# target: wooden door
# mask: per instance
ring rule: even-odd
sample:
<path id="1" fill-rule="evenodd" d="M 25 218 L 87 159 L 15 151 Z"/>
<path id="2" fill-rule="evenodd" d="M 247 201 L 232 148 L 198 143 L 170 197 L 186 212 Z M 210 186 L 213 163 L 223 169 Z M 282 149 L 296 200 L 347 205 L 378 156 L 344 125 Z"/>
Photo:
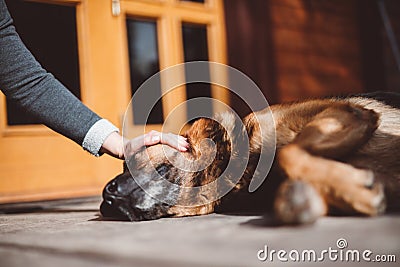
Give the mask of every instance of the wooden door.
<path id="1" fill-rule="evenodd" d="M 154 71 L 160 70 L 176 64 L 191 60 L 197 60 L 196 55 L 185 54 L 186 50 L 192 46 L 199 51 L 200 59 L 225 63 L 225 31 L 222 4 L 221 0 L 190 1 L 168 0 L 36 0 L 22 2 L 29 5 L 28 12 L 38 11 L 46 24 L 60 26 L 53 12 L 42 12 L 54 6 L 62 14 L 66 9 L 69 17 L 60 20 L 69 22 L 61 32 L 75 33 L 76 61 L 77 68 L 67 69 L 72 56 L 67 58 L 68 63 L 61 64 L 61 75 L 75 71 L 78 82 L 68 86 L 84 103 L 101 116 L 108 119 L 121 128 L 125 112 L 135 88 Z M 122 162 L 107 156 L 96 158 L 83 151 L 79 146 L 39 124 L 35 124 L 22 114 L 14 118 L 17 113 L 7 101 L 4 96 L 0 94 L 0 203 L 93 195 L 100 194 L 105 183 L 122 170 Z M 152 121 L 145 126 L 145 131 L 152 129 L 161 130 L 165 119 L 175 106 L 196 95 L 195 88 L 187 88 L 183 86 L 164 96 Z M 148 30 L 154 35 L 143 44 L 154 50 L 146 52 L 156 58 L 156 64 L 146 73 L 139 77 L 134 64 L 142 61 L 134 47 L 139 40 L 131 35 Z M 168 130 L 178 132 L 186 122 L 187 112 L 183 110 L 175 114 L 172 124 L 168 126 Z M 210 86 L 208 95 L 228 103 L 228 92 L 219 90 L 214 86 Z M 143 134 L 143 124 L 140 120 L 132 123 L 131 127 L 135 135 Z M 204 49 L 190 42 L 190 35 L 201 36 Z M 139 117 L 136 110 L 140 107 L 140 103 L 133 107 L 133 116 Z M 61 77 L 54 73 L 56 77 L 66 84 L 69 79 Z M 46 55 L 48 51 L 39 45 L 38 50 Z M 15 14 L 15 22 L 18 32 L 18 18 Z M 42 40 L 46 44 L 55 40 L 50 39 Z M 55 55 L 66 53 L 56 49 Z M 12 0 L 8 0 L 11 12 Z M 57 67 L 50 72 L 57 72 Z M 46 17 L 46 13 L 54 16 Z M 74 30 L 68 31 L 71 26 Z"/>
<path id="2" fill-rule="evenodd" d="M 0 104 L 0 202 L 28 201 L 57 198 L 74 197 L 100 194 L 102 188 L 107 181 L 121 171 L 122 162 L 107 156 L 96 158 L 83 151 L 80 146 L 39 124 L 32 124 L 32 120 L 17 112 L 6 100 L 1 94 Z M 55 1 L 7 1 L 18 31 L 26 44 L 32 52 L 40 52 L 35 55 L 42 64 L 73 91 L 83 102 L 100 115 L 110 120 L 119 127 L 118 115 L 124 110 L 120 106 L 118 95 L 108 89 L 113 88 L 117 91 L 121 86 L 118 77 L 113 76 L 112 72 L 104 76 L 104 62 L 99 63 L 95 61 L 99 56 L 105 61 L 111 59 L 107 64 L 113 67 L 120 66 L 113 57 L 101 51 L 102 47 L 91 46 L 90 39 L 102 39 L 95 32 L 91 32 L 91 18 L 96 14 L 96 10 L 91 10 L 88 1 L 70 0 L 59 0 Z M 75 46 L 76 56 L 73 52 L 64 57 L 66 52 L 57 41 L 57 32 L 68 36 L 68 46 Z M 65 61 L 56 66 L 51 63 L 46 65 L 46 58 L 42 58 L 50 55 L 53 48 L 55 56 Z M 28 35 L 30 30 L 35 30 L 36 39 L 30 39 Z M 63 77 L 63 73 L 74 73 L 75 77 Z M 40 23 L 38 28 L 30 29 L 30 24 Z M 112 20 L 111 12 L 104 12 L 105 16 Z M 75 60 L 79 68 L 74 68 L 70 62 Z M 75 38 L 75 44 L 69 41 Z M 69 82 L 78 78 L 78 82 Z M 104 15 L 99 12 L 98 16 Z M 105 1 L 94 1 L 99 3 Z"/>

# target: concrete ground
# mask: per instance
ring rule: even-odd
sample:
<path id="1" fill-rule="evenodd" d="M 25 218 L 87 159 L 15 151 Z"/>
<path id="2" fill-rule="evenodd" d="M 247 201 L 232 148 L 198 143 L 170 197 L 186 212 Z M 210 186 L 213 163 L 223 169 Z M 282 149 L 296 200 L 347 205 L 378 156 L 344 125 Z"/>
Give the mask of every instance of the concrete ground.
<path id="1" fill-rule="evenodd" d="M 314 225 L 295 227 L 275 227 L 259 216 L 242 216 L 213 214 L 206 216 L 182 218 L 167 218 L 155 221 L 135 222 L 103 221 L 99 219 L 99 198 L 84 199 L 8 206 L 0 206 L 0 262 L 0 266 L 60 267 L 69 266 L 195 266 L 286 266 L 311 265 L 307 259 L 315 254 L 317 262 L 312 266 L 354 266 L 355 262 L 345 262 L 346 257 L 351 260 L 360 254 L 360 266 L 399 266 L 400 258 L 400 214 L 374 218 L 334 217 L 323 218 Z M 394 260 L 393 255 L 397 262 L 378 263 L 375 259 Z M 257 253 L 261 259 L 266 256 L 264 252 L 267 245 L 269 257 L 264 261 L 259 261 Z M 272 251 L 285 250 L 279 254 L 284 262 L 280 261 L 276 252 L 270 255 Z M 372 260 L 368 262 L 362 259 L 363 252 L 366 258 Z M 298 257 L 300 262 L 293 261 Z"/>

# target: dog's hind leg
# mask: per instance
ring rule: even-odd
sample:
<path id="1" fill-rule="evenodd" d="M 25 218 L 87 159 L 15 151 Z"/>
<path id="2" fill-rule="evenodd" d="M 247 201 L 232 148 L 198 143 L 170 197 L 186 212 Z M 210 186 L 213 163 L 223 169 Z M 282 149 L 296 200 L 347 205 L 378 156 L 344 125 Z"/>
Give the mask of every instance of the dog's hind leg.
<path id="1" fill-rule="evenodd" d="M 376 215 L 384 211 L 385 203 L 382 185 L 374 182 L 374 174 L 369 170 L 355 168 L 348 164 L 334 160 L 345 158 L 355 152 L 361 146 L 367 142 L 377 127 L 378 115 L 372 111 L 348 104 L 339 103 L 325 110 L 316 116 L 312 121 L 308 123 L 291 144 L 283 147 L 279 153 L 279 164 L 290 180 L 306 182 L 314 187 L 330 208 L 334 207 L 346 213 L 359 213 L 369 215 Z"/>

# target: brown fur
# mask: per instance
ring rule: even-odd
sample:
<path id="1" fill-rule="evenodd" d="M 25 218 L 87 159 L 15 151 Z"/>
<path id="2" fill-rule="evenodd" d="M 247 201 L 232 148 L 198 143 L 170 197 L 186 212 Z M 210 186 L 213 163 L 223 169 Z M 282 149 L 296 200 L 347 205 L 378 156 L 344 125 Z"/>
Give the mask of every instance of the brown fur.
<path id="1" fill-rule="evenodd" d="M 243 120 L 245 127 L 230 114 L 221 114 L 218 120 L 204 119 L 197 120 L 186 134 L 191 144 L 191 150 L 187 153 L 180 154 L 165 146 L 158 145 L 139 152 L 134 157 L 138 173 L 146 173 L 149 165 L 144 153 L 148 154 L 154 167 L 168 164 L 167 171 L 172 182 L 189 187 L 205 185 L 213 182 L 223 174 L 222 178 L 224 185 L 231 185 L 234 189 L 221 200 L 209 201 L 220 190 L 219 185 L 210 188 L 195 197 L 184 190 L 179 191 L 179 199 L 196 199 L 205 204 L 194 206 L 170 205 L 164 213 L 145 219 L 153 219 L 164 216 L 183 216 L 207 214 L 231 205 L 231 211 L 242 205 L 246 207 L 273 207 L 278 219 L 284 223 L 308 223 L 333 210 L 346 214 L 362 214 L 372 216 L 382 213 L 386 206 L 383 184 L 390 209 L 398 208 L 400 197 L 400 168 L 399 162 L 400 136 L 400 110 L 378 101 L 364 97 L 351 97 L 344 99 L 322 99 L 272 106 L 268 109 L 250 114 Z M 271 133 L 276 129 L 277 158 L 264 185 L 252 195 L 246 191 L 251 179 L 258 175 L 255 171 L 261 151 L 261 147 L 272 145 Z M 243 160 L 238 145 L 246 132 L 249 138 L 249 158 L 244 175 L 240 179 L 238 183 L 232 184 L 235 179 L 235 164 L 240 165 Z M 205 169 L 193 172 L 185 171 L 209 158 L 214 159 Z M 233 162 L 234 168 L 225 173 L 228 162 Z M 209 139 L 214 142 L 215 148 L 202 140 Z M 224 127 L 216 121 L 224 121 Z M 273 117 L 268 116 L 270 110 Z"/>

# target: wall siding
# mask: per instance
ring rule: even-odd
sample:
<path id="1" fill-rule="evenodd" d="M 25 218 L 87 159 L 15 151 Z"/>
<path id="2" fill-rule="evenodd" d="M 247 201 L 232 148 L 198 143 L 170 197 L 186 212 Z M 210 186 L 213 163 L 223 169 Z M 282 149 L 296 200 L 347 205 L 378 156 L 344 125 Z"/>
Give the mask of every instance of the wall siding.
<path id="1" fill-rule="evenodd" d="M 237 0 L 226 0 L 225 4 L 227 23 L 228 47 L 229 63 L 243 71 L 255 80 L 271 103 L 297 100 L 330 95 L 339 95 L 389 89 L 400 85 L 399 75 L 394 65 L 393 56 L 389 54 L 388 44 L 384 42 L 382 23 L 375 1 L 353 0 L 259 0 L 252 1 Z M 400 0 L 386 0 L 396 29 L 400 27 Z"/>

